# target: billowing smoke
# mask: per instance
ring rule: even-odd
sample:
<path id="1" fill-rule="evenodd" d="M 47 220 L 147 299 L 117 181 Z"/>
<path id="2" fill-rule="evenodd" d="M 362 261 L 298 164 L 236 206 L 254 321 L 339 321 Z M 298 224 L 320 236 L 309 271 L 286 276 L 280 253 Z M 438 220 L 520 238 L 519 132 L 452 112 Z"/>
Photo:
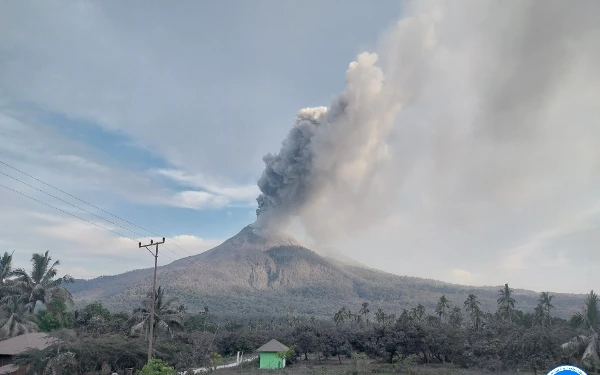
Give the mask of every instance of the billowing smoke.
<path id="1" fill-rule="evenodd" d="M 258 182 L 262 194 L 258 197 L 257 222 L 258 226 L 271 225 L 286 225 L 292 215 L 301 215 L 313 204 L 331 203 L 318 201 L 334 199 L 329 194 L 343 189 L 358 200 L 365 193 L 363 187 L 369 185 L 373 172 L 387 156 L 384 140 L 400 107 L 399 103 L 390 101 L 382 70 L 376 64 L 378 55 L 365 53 L 360 55 L 356 61 L 350 64 L 346 74 L 347 88 L 329 107 L 306 108 L 301 110 L 291 131 L 277 154 L 269 154 L 264 157 L 266 168 Z"/>
<path id="2" fill-rule="evenodd" d="M 265 169 L 258 183 L 260 190 L 257 226 L 287 225 L 291 218 L 297 217 L 313 238 L 322 240 L 361 229 L 394 211 L 418 211 L 420 215 L 454 217 L 453 222 L 458 223 L 473 210 L 474 205 L 461 207 L 461 201 L 484 202 L 488 199 L 505 200 L 507 204 L 519 204 L 520 199 L 532 199 L 533 186 L 543 186 L 551 163 L 579 162 L 587 172 L 598 153 L 575 156 L 554 152 L 552 146 L 559 138 L 562 142 L 581 141 L 581 137 L 561 138 L 566 126 L 575 126 L 580 132 L 593 131 L 588 120 L 579 118 L 576 125 L 567 123 L 567 115 L 589 110 L 599 95 L 598 74 L 593 74 L 594 62 L 599 62 L 598 24 L 595 17 L 600 13 L 600 1 L 577 1 L 577 6 L 560 0 L 520 1 L 466 0 L 459 3 L 448 1 L 420 1 L 407 4 L 404 17 L 381 40 L 377 53 L 362 53 L 347 69 L 345 91 L 328 106 L 301 110 L 279 153 L 264 156 Z M 573 95 L 580 95 L 579 105 Z"/>

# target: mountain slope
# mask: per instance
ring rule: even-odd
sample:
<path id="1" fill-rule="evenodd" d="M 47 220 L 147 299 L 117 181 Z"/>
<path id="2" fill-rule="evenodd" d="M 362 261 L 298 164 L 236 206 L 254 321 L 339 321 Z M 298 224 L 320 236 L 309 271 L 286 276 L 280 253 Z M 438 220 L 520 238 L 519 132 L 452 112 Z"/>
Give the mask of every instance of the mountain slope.
<path id="1" fill-rule="evenodd" d="M 476 293 L 481 299 L 483 309 L 495 311 L 498 287 L 488 288 L 460 286 L 431 280 L 399 276 L 371 269 L 346 259 L 335 259 L 331 253 L 322 255 L 308 249 L 291 237 L 279 234 L 267 233 L 248 226 L 239 233 L 213 249 L 198 255 L 188 257 L 159 268 L 157 276 L 158 284 L 166 288 L 168 294 L 178 296 L 191 312 L 208 305 L 213 312 L 224 314 L 258 314 L 271 316 L 284 314 L 291 309 L 302 315 L 330 316 L 343 305 L 355 309 L 364 301 L 368 301 L 374 309 L 380 307 L 390 312 L 399 313 L 404 308 L 410 308 L 421 302 L 431 311 L 439 297 L 444 294 L 460 307 L 469 293 Z M 84 281 L 79 281 L 69 288 L 79 303 L 99 300 L 114 309 L 129 309 L 136 306 L 152 285 L 152 268 Z M 577 295 L 555 294 L 556 315 L 567 317 L 578 308 L 583 298 Z M 538 294 L 530 291 L 514 290 L 519 309 L 530 311 L 536 306 Z"/>

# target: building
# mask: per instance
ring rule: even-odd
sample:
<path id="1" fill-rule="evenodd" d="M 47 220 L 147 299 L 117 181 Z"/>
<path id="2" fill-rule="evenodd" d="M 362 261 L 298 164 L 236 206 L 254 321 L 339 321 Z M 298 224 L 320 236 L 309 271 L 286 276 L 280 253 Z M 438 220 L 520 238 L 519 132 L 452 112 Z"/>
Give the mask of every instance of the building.
<path id="1" fill-rule="evenodd" d="M 45 349 L 57 340 L 45 333 L 26 333 L 0 342 L 0 375 L 19 375 L 24 374 L 26 369 L 14 364 L 13 357 L 30 349 Z"/>
<path id="2" fill-rule="evenodd" d="M 279 369 L 285 367 L 285 358 L 279 356 L 278 353 L 284 352 L 288 350 L 288 347 L 274 339 L 257 349 L 260 359 L 260 363 L 259 368 L 264 369 Z"/>

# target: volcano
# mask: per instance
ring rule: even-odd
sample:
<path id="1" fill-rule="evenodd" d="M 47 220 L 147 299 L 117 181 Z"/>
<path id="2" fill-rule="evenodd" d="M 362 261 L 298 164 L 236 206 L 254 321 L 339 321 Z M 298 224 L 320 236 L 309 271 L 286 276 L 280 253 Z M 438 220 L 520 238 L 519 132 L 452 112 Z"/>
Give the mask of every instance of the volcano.
<path id="1" fill-rule="evenodd" d="M 413 277 L 400 276 L 372 269 L 333 251 L 313 251 L 287 234 L 268 231 L 248 225 L 237 234 L 216 247 L 203 253 L 178 260 L 168 265 L 159 267 L 157 273 L 157 285 L 163 286 L 169 295 L 178 297 L 190 312 L 197 311 L 207 306 L 217 314 L 275 316 L 285 314 L 292 310 L 301 315 L 322 316 L 331 317 L 342 305 L 356 310 L 362 302 L 369 302 L 373 308 L 382 308 L 389 312 L 400 313 L 404 308 L 409 309 L 421 302 L 430 312 L 443 294 L 460 307 L 469 293 L 478 295 L 485 310 L 495 311 L 498 287 L 469 287 Z M 81 305 L 94 301 L 100 301 L 113 310 L 129 310 L 137 305 L 151 287 L 153 269 L 147 268 L 113 276 L 104 276 L 89 280 L 78 280 L 69 286 L 77 304 Z M 554 301 L 557 316 L 568 316 L 581 304 L 582 296 L 557 293 Z M 514 290 L 515 296 L 519 309 L 526 311 L 533 310 L 537 303 L 538 294 L 532 291 Z"/>

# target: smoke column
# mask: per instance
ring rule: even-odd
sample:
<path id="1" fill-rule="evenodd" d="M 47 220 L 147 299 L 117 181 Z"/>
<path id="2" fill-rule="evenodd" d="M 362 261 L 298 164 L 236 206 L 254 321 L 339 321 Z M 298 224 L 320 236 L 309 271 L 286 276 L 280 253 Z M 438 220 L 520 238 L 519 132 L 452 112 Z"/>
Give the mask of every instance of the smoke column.
<path id="1" fill-rule="evenodd" d="M 345 90 L 327 107 L 303 108 L 279 152 L 264 156 L 265 169 L 260 179 L 256 227 L 286 226 L 291 218 L 298 217 L 311 236 L 322 241 L 363 228 L 383 217 L 393 208 L 406 185 L 426 182 L 422 197 L 404 197 L 410 200 L 422 200 L 421 204 L 440 214 L 445 208 L 435 205 L 438 197 L 446 201 L 456 188 L 485 199 L 488 192 L 498 193 L 498 187 L 538 174 L 542 154 L 552 160 L 549 139 L 565 125 L 547 116 L 551 113 L 562 116 L 572 103 L 566 94 L 576 83 L 586 82 L 588 103 L 598 96 L 598 76 L 591 68 L 599 61 L 598 24 L 594 19 L 600 12 L 600 1 L 578 1 L 577 6 L 561 1 L 518 1 L 466 0 L 459 3 L 448 1 L 425 1 L 406 3 L 405 16 L 381 40 L 376 53 L 361 53 L 347 70 Z"/>

